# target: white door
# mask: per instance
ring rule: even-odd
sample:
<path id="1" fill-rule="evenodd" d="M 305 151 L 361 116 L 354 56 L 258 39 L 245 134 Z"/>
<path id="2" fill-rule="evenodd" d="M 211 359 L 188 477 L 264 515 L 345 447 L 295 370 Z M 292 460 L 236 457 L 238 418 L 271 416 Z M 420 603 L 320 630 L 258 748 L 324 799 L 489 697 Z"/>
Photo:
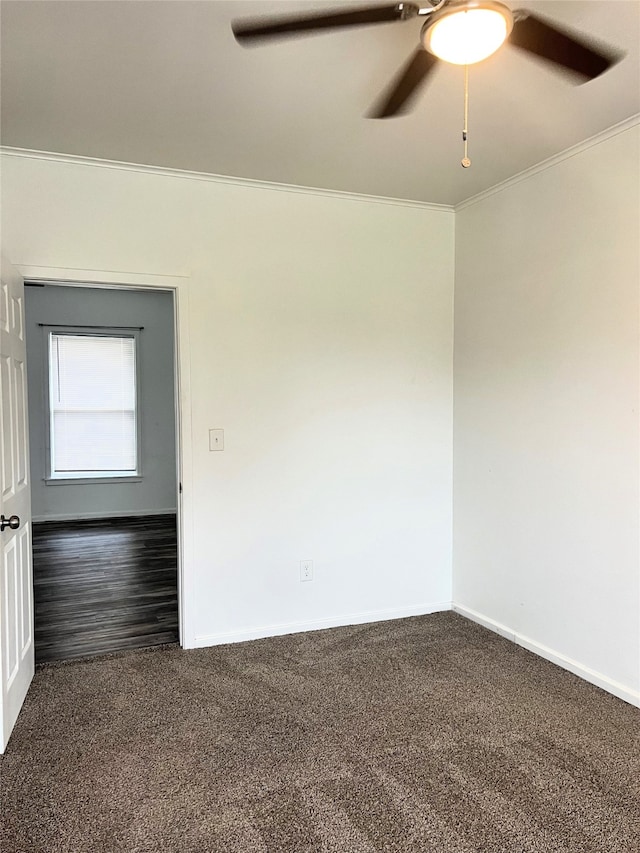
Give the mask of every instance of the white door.
<path id="1" fill-rule="evenodd" d="M 0 303 L 0 392 L 1 414 L 0 466 L 0 551 L 0 754 L 4 751 L 34 674 L 33 603 L 30 490 L 27 409 L 24 300 L 24 284 L 16 270 L 3 259 L 1 268 Z"/>

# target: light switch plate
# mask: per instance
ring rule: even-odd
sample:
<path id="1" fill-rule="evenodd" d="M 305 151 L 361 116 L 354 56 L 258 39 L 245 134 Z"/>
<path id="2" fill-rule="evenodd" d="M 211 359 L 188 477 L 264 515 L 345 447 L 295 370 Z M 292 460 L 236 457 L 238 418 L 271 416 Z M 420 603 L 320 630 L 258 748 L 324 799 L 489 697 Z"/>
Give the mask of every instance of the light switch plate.
<path id="1" fill-rule="evenodd" d="M 224 450 L 224 429 L 209 429 L 209 447 L 210 451 L 220 451 Z"/>

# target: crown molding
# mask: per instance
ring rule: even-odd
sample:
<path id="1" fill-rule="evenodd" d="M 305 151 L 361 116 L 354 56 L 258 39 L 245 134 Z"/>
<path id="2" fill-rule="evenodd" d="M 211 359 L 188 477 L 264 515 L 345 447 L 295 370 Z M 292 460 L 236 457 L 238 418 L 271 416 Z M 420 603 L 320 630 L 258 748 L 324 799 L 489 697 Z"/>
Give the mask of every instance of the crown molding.
<path id="1" fill-rule="evenodd" d="M 44 160 L 74 165 L 87 166 L 223 184 L 272 191 L 293 193 L 341 199 L 370 204 L 380 204 L 429 210 L 448 213 L 456 213 L 482 201 L 614 137 L 640 124 L 640 112 L 569 148 L 540 162 L 489 188 L 454 205 L 437 204 L 422 201 L 356 193 L 220 175 L 211 173 L 159 167 L 132 163 L 6 146 L 0 146 L 0 154 L 26 159 Z"/>
<path id="2" fill-rule="evenodd" d="M 492 187 L 466 199 L 453 206 L 456 213 L 522 182 L 539 173 L 547 170 L 558 164 L 635 127 L 640 123 L 640 113 L 637 113 L 597 134 L 533 166 L 528 168 L 506 180 L 497 184 Z"/>
<path id="3" fill-rule="evenodd" d="M 159 167 L 116 161 L 6 146 L 0 146 L 0 154 L 19 158 L 51 161 L 65 164 L 94 167 L 200 181 L 264 190 L 319 196 L 371 204 L 380 204 L 439 211 L 437 212 L 454 213 L 453 205 L 436 204 L 417 200 L 354 193 L 345 191 L 334 190 L 241 178 L 210 173 Z"/>

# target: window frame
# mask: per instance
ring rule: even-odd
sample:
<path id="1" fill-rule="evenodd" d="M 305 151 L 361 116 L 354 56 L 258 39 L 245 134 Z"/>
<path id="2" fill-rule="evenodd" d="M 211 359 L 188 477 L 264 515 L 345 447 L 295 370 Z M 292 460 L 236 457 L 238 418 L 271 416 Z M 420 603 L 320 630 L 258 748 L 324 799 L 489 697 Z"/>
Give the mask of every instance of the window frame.
<path id="1" fill-rule="evenodd" d="M 43 330 L 45 337 L 45 369 L 44 373 L 45 395 L 45 453 L 46 463 L 44 480 L 47 485 L 72 485 L 130 483 L 141 482 L 143 478 L 142 469 L 142 424 L 140 350 L 140 330 L 122 327 L 62 326 L 47 325 Z M 66 335 L 76 337 L 132 338 L 134 342 L 134 352 L 136 447 L 136 470 L 121 472 L 112 471 L 72 472 L 54 472 L 53 467 L 52 451 L 53 445 L 53 424 L 51 398 L 52 388 L 51 344 L 53 335 Z"/>

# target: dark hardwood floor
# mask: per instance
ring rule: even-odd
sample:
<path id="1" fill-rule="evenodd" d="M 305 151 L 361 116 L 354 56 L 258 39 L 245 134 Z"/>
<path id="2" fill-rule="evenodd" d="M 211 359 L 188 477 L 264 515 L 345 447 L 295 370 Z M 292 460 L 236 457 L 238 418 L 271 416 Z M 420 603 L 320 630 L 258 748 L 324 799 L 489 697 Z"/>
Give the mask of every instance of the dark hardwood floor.
<path id="1" fill-rule="evenodd" d="M 36 662 L 91 656 L 114 651 L 174 642 L 178 640 L 176 517 L 171 515 L 74 521 L 33 523 L 33 552 Z"/>

